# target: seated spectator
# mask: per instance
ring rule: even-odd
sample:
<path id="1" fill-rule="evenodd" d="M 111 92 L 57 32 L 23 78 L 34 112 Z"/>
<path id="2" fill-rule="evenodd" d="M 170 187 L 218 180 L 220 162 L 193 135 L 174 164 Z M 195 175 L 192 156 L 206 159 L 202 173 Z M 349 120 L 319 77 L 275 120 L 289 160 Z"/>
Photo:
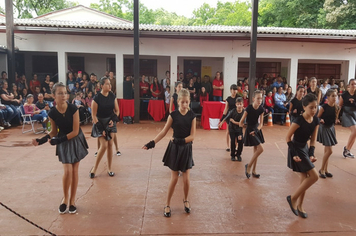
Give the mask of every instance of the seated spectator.
<path id="1" fill-rule="evenodd" d="M 33 76 L 33 78 L 30 82 L 30 92 L 33 94 L 37 93 L 36 92 L 36 87 L 39 87 L 39 89 L 41 85 L 39 79 L 38 81 L 38 77 L 36 73 L 34 73 Z"/>
<path id="2" fill-rule="evenodd" d="M 48 113 L 50 109 L 49 105 L 48 103 L 44 101 L 44 95 L 41 93 L 39 93 L 38 96 L 38 100 L 35 105 L 37 105 L 35 106 L 41 110 L 39 111 L 46 111 Z"/>
<path id="3" fill-rule="evenodd" d="M 38 95 L 40 92 L 40 87 L 38 86 L 35 87 L 35 92 L 33 93 L 34 101 L 35 102 L 39 101 L 38 100 Z"/>
<path id="4" fill-rule="evenodd" d="M 190 80 L 188 85 L 187 88 L 190 94 L 190 99 L 191 101 L 195 101 L 195 94 L 196 90 L 194 86 L 194 83 L 193 78 L 191 79 Z"/>
<path id="5" fill-rule="evenodd" d="M 243 90 L 243 98 L 244 108 L 246 108 L 249 104 L 248 93 L 249 92 L 245 90 L 244 92 Z"/>
<path id="6" fill-rule="evenodd" d="M 24 105 L 22 104 L 26 103 L 27 99 L 26 101 L 26 98 L 28 94 L 28 91 L 25 87 L 22 91 L 22 99 L 21 104 Z"/>
<path id="7" fill-rule="evenodd" d="M 92 91 L 89 91 L 86 98 L 85 99 L 85 104 L 87 108 L 90 113 L 92 112 L 91 107 L 93 99 L 93 95 Z"/>
<path id="8" fill-rule="evenodd" d="M 326 99 L 323 99 L 325 96 L 328 89 L 330 89 L 329 81 L 328 79 L 324 79 L 322 82 L 322 83 L 319 89 L 320 89 L 321 93 L 321 104 L 323 104 L 325 100 Z"/>
<path id="9" fill-rule="evenodd" d="M 335 85 L 335 80 L 331 75 L 330 82 L 330 89 L 338 89 L 338 85 L 336 83 Z"/>
<path id="10" fill-rule="evenodd" d="M 267 79 L 265 78 L 263 78 L 261 82 L 260 89 L 261 90 L 267 90 L 269 86 L 267 84 Z"/>
<path id="11" fill-rule="evenodd" d="M 154 80 L 152 85 L 151 83 L 150 89 L 151 93 L 154 98 L 160 98 L 162 93 L 161 87 L 158 81 L 157 77 L 154 77 Z"/>
<path id="12" fill-rule="evenodd" d="M 23 91 L 24 87 L 25 88 L 27 89 L 27 92 L 29 88 L 28 88 L 27 79 L 26 81 L 26 76 L 24 75 L 22 75 L 21 78 L 17 84 L 18 88 L 19 91 Z M 23 99 L 25 99 L 27 98 L 23 96 L 23 95 L 22 93 Z"/>
<path id="13" fill-rule="evenodd" d="M 90 82 L 89 80 L 86 88 L 86 92 L 84 93 L 88 94 L 89 91 L 92 91 L 93 95 L 97 94 L 96 93 L 96 88 L 95 90 L 97 82 L 96 81 L 96 75 L 93 73 L 91 73 L 90 76 Z"/>
<path id="14" fill-rule="evenodd" d="M 83 75 L 82 71 L 78 71 L 76 79 L 76 83 L 79 83 L 80 88 L 83 84 Z"/>
<path id="15" fill-rule="evenodd" d="M 265 109 L 269 111 L 267 112 L 271 112 L 273 116 L 273 122 L 274 120 L 274 98 L 272 96 L 272 91 L 268 91 L 267 95 L 265 99 Z"/>
<path id="16" fill-rule="evenodd" d="M 21 103 L 22 102 L 14 98 L 14 95 L 8 91 L 8 83 L 6 80 L 4 83 L 3 81 L 2 88 L 0 89 L 0 93 L 2 104 L 3 104 L 7 107 L 6 108 L 8 114 L 6 122 L 7 126 L 10 126 L 10 123 L 14 121 L 16 121 L 20 123 L 21 119 L 21 115 L 18 110 L 17 108 Z"/>
<path id="17" fill-rule="evenodd" d="M 79 92 L 78 91 L 75 95 L 75 97 L 72 101 L 72 104 L 76 105 L 77 109 L 78 107 L 79 112 L 80 122 L 83 122 L 86 118 L 85 114 L 86 110 L 85 105 L 82 101 L 81 93 Z"/>
<path id="18" fill-rule="evenodd" d="M 340 81 L 339 84 L 339 90 L 338 88 L 339 94 L 342 94 L 346 89 L 345 88 L 344 81 Z"/>
<path id="19" fill-rule="evenodd" d="M 84 93 L 86 93 L 86 89 L 88 85 L 88 75 L 85 73 L 83 73 L 82 83 L 80 87 Z"/>
<path id="20" fill-rule="evenodd" d="M 44 93 L 45 93 L 50 90 L 49 85 L 51 81 L 50 80 L 50 76 L 51 75 L 47 74 L 44 81 L 43 81 L 41 90 L 43 94 Z"/>
<path id="21" fill-rule="evenodd" d="M 293 95 L 291 86 L 288 86 L 287 91 L 285 94 L 286 98 L 286 102 L 289 104 L 292 99 L 294 98 L 294 93 Z"/>
<path id="22" fill-rule="evenodd" d="M 278 91 L 279 86 L 280 88 L 281 86 L 283 90 L 284 86 L 284 85 L 282 81 L 282 77 L 280 76 L 278 76 L 277 79 L 278 80 L 271 85 L 272 88 L 276 87 Z"/>
<path id="23" fill-rule="evenodd" d="M 286 94 L 289 86 L 287 83 L 284 83 L 283 89 L 283 93 Z"/>
<path id="24" fill-rule="evenodd" d="M 17 85 L 14 83 L 12 85 L 12 92 L 14 96 L 14 99 L 17 99 L 19 101 L 18 106 L 21 105 L 22 99 L 23 99 L 21 94 L 18 89 Z"/>
<path id="25" fill-rule="evenodd" d="M 53 107 L 54 97 L 52 93 L 52 89 L 54 84 L 55 83 L 51 81 L 49 84 L 49 89 L 45 92 L 44 97 L 44 99 L 51 109 Z"/>
<path id="26" fill-rule="evenodd" d="M 25 103 L 23 107 L 24 107 L 25 114 L 31 114 L 31 119 L 34 120 L 39 121 L 42 125 L 44 130 L 45 128 L 46 130 L 46 124 L 48 121 L 48 116 L 46 111 L 44 110 L 41 111 L 34 103 L 33 105 L 34 97 L 32 94 L 28 94 L 30 95 L 27 95 L 27 102 Z"/>
<path id="27" fill-rule="evenodd" d="M 7 127 L 12 126 L 5 120 L 7 120 L 8 112 L 7 114 L 6 106 L 2 104 L 1 103 L 1 98 L 0 101 L 0 126 L 1 124 L 0 132 L 2 127 Z"/>
<path id="28" fill-rule="evenodd" d="M 282 113 L 280 117 L 281 121 L 281 125 L 284 125 L 285 121 L 285 114 L 283 113 L 287 113 L 289 111 L 289 107 L 287 101 L 286 103 L 286 98 L 284 93 L 283 92 L 283 88 L 282 86 L 278 88 L 278 92 L 277 92 L 274 97 L 275 107 L 274 105 L 275 109 L 274 108 L 275 113 Z"/>
<path id="29" fill-rule="evenodd" d="M 81 92 L 80 84 L 77 82 L 76 82 L 74 87 L 72 88 L 71 93 L 72 95 L 76 95 L 80 90 Z"/>
<path id="30" fill-rule="evenodd" d="M 203 103 L 206 101 L 209 101 L 209 95 L 206 90 L 204 86 L 201 87 L 200 98 L 200 106 L 203 107 Z"/>
<path id="31" fill-rule="evenodd" d="M 67 77 L 68 77 L 67 80 L 67 91 L 70 95 L 72 90 L 75 86 L 75 82 L 76 82 L 74 78 L 73 79 L 73 74 L 72 72 L 68 72 Z"/>

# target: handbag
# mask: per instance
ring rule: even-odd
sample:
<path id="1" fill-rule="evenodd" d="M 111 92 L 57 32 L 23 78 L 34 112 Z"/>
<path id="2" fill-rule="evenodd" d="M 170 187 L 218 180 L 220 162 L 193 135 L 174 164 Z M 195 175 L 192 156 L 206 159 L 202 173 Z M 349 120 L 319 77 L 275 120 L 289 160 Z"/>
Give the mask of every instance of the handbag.
<path id="1" fill-rule="evenodd" d="M 123 123 L 126 124 L 133 124 L 133 120 L 131 116 L 124 116 L 123 119 Z"/>

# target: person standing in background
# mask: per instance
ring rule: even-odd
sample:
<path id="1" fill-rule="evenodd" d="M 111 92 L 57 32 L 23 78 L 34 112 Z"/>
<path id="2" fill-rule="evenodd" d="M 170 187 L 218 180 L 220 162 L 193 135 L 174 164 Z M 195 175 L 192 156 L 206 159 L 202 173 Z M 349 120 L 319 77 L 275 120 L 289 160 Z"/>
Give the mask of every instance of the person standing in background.
<path id="1" fill-rule="evenodd" d="M 224 89 L 224 85 L 222 80 L 220 76 L 220 72 L 218 71 L 217 70 L 215 79 L 213 81 L 213 100 L 216 101 L 222 101 L 222 90 Z"/>

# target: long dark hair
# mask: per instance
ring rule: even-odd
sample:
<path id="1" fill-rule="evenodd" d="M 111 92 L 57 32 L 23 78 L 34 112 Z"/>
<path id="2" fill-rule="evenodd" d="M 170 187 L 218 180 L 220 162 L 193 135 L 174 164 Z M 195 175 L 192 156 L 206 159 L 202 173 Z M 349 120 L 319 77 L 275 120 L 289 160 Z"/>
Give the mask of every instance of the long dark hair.
<path id="1" fill-rule="evenodd" d="M 156 91 L 158 85 L 158 89 L 161 93 L 161 87 L 157 77 L 154 77 L 153 82 L 153 91 Z M 157 83 L 155 83 L 155 79 L 157 79 Z"/>

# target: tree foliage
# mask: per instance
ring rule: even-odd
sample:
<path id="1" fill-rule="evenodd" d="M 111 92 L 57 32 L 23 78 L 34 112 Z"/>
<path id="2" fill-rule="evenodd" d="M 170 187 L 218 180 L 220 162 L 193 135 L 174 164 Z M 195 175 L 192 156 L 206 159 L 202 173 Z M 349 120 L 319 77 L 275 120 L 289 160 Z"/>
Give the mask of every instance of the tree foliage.
<path id="1" fill-rule="evenodd" d="M 343 29 L 356 29 L 356 0 L 259 0 L 259 10 L 258 25 L 268 27 L 270 26 L 277 27 L 310 28 Z M 146 24 L 169 25 L 222 25 L 251 26 L 251 5 L 250 0 L 232 0 L 229 2 L 224 2 L 218 1 L 215 7 L 205 3 L 193 11 L 193 16 L 190 18 L 178 15 L 161 8 L 153 10 L 141 3 L 139 8 L 140 14 L 140 24 Z M 14 7 L 18 18 L 29 18 L 57 10 L 73 6 L 77 4 L 68 0 L 13 0 Z M 133 0 L 100 0 L 100 3 L 92 3 L 89 7 L 130 21 L 133 21 Z"/>
<path id="2" fill-rule="evenodd" d="M 17 18 L 31 18 L 54 11 L 70 7 L 77 5 L 77 3 L 65 0 L 13 0 L 13 3 L 15 14 L 17 14 Z"/>

